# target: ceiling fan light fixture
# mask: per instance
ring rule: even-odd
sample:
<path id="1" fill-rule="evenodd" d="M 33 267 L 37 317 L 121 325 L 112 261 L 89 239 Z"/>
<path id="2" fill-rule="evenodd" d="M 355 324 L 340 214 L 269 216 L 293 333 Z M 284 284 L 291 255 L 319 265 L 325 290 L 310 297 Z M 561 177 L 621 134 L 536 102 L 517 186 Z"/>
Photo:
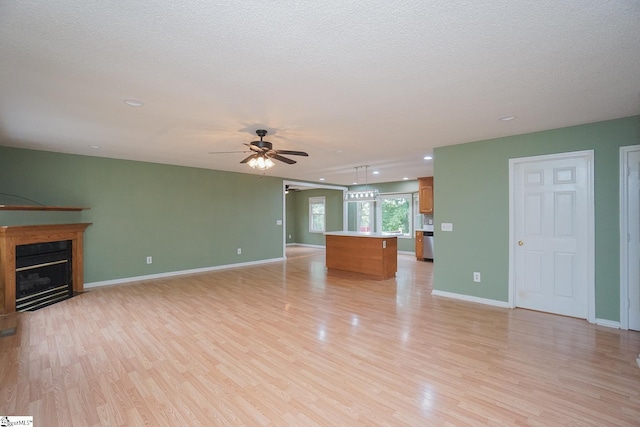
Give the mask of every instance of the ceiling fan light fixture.
<path id="1" fill-rule="evenodd" d="M 259 155 L 259 156 L 252 158 L 248 163 L 248 165 L 254 169 L 261 170 L 266 170 L 274 166 L 274 162 L 269 158 L 263 155 Z"/>
<path id="2" fill-rule="evenodd" d="M 265 166 L 266 168 L 270 168 L 270 167 L 274 166 L 274 162 L 270 159 L 268 157 L 265 161 Z"/>

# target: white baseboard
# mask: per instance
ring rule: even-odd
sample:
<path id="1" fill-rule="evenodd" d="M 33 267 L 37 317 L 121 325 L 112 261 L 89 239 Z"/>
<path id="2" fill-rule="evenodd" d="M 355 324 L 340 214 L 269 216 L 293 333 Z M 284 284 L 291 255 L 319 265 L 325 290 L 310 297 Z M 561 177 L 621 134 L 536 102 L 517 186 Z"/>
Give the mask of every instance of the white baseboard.
<path id="1" fill-rule="evenodd" d="M 93 288 L 139 281 L 177 276 L 190 274 L 207 272 L 219 270 L 244 267 L 280 261 L 285 261 L 284 257 L 278 258 L 231 264 L 193 269 L 161 273 L 148 275 L 131 277 L 104 281 L 85 283 L 83 288 Z"/>
<path id="2" fill-rule="evenodd" d="M 504 308 L 511 308 L 507 302 L 477 297 L 468 295 L 449 292 L 437 290 L 433 290 L 431 295 L 439 296 L 461 300 L 471 302 L 494 306 Z"/>
<path id="3" fill-rule="evenodd" d="M 511 308 L 509 304 L 506 302 L 495 300 L 476 297 L 467 295 L 448 292 L 445 291 L 433 290 L 432 295 L 462 300 L 465 301 L 495 306 L 505 308 Z M 621 326 L 620 322 L 603 319 L 596 319 L 595 324 L 620 330 Z M 639 362 L 640 365 L 640 359 Z"/>
<path id="4" fill-rule="evenodd" d="M 399 251 L 398 249 L 397 253 L 399 254 L 410 255 L 415 257 L 416 256 L 414 251 Z"/>
<path id="5" fill-rule="evenodd" d="M 595 324 L 598 325 L 612 328 L 616 329 L 620 329 L 622 327 L 621 326 L 620 322 L 608 320 L 606 319 L 600 319 L 596 318 L 595 320 Z"/>

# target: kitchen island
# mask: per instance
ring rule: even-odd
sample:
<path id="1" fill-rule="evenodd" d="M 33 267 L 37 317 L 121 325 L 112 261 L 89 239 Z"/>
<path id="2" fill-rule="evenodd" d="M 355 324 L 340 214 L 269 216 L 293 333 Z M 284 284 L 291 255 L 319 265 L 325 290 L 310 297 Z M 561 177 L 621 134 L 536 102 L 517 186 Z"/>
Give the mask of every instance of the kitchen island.
<path id="1" fill-rule="evenodd" d="M 326 244 L 326 265 L 329 270 L 338 270 L 358 273 L 380 279 L 387 279 L 395 276 L 397 269 L 397 237 L 392 235 L 384 235 L 380 233 L 368 233 L 346 232 L 325 232 Z"/>

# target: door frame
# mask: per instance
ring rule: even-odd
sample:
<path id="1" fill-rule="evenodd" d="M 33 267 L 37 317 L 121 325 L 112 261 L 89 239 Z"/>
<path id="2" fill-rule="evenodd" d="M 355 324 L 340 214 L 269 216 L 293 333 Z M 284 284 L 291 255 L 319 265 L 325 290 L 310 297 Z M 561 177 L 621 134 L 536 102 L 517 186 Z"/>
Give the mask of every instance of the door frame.
<path id="1" fill-rule="evenodd" d="M 287 179 L 283 179 L 282 184 L 282 193 L 283 197 L 282 202 L 282 216 L 283 220 L 282 227 L 282 257 L 286 260 L 287 232 L 286 201 L 286 188 L 288 185 L 297 187 L 303 190 L 318 189 L 341 190 L 343 193 L 343 200 L 345 194 L 348 190 L 348 187 L 328 184 L 319 184 L 310 182 L 296 181 Z M 342 217 L 343 228 L 346 232 L 348 217 L 346 209 L 343 209 L 343 219 Z"/>
<path id="2" fill-rule="evenodd" d="M 516 308 L 515 253 L 516 242 L 515 229 L 515 177 L 516 165 L 534 162 L 565 159 L 570 158 L 583 158 L 587 164 L 587 258 L 587 321 L 595 324 L 595 230 L 594 213 L 595 207 L 594 200 L 594 150 L 579 151 L 515 158 L 509 159 L 509 235 L 508 242 L 509 246 L 508 303 L 509 308 Z"/>
<path id="3" fill-rule="evenodd" d="M 627 196 L 628 192 L 628 183 L 627 176 L 628 174 L 627 161 L 628 152 L 640 150 L 640 145 L 627 146 L 620 147 L 620 158 L 619 169 L 620 173 L 619 192 L 619 215 L 620 233 L 619 237 L 620 245 L 620 327 L 625 330 L 629 330 L 629 280 L 628 249 L 627 235 L 629 231 L 628 226 L 627 206 L 628 202 Z"/>

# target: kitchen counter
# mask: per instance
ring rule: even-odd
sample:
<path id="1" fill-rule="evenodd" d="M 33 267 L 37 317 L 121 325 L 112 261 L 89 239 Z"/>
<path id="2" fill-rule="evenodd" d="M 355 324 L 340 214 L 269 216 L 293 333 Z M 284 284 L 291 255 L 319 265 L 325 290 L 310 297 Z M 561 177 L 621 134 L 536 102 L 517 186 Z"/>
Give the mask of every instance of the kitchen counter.
<path id="1" fill-rule="evenodd" d="M 384 235 L 380 233 L 334 232 L 326 232 L 325 236 L 326 242 L 326 264 L 328 269 L 352 272 L 373 277 L 379 279 L 387 279 L 395 276 L 397 269 L 397 237 L 393 235 Z"/>
<path id="2" fill-rule="evenodd" d="M 346 236 L 357 237 L 380 238 L 387 238 L 396 237 L 396 235 L 391 234 L 387 234 L 368 232 L 363 232 L 341 231 L 334 232 L 324 232 L 325 236 Z"/>

